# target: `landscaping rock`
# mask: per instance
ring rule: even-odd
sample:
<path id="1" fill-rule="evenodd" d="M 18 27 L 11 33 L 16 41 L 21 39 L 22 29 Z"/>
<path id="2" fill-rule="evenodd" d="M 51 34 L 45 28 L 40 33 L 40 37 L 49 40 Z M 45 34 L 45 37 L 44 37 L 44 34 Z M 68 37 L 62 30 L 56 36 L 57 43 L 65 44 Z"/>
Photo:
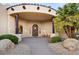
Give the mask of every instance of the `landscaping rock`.
<path id="1" fill-rule="evenodd" d="M 62 42 L 58 42 L 60 43 L 50 43 L 49 46 L 51 47 L 52 51 L 55 51 L 57 53 L 55 54 L 62 55 L 79 55 L 79 49 L 78 49 L 75 51 L 71 51 L 67 49 L 62 46 Z"/>
<path id="2" fill-rule="evenodd" d="M 68 49 L 68 50 L 73 51 L 77 50 L 78 47 L 77 47 L 79 43 L 79 41 L 77 39 L 69 38 L 63 41 L 63 46 Z"/>
<path id="3" fill-rule="evenodd" d="M 53 51 L 57 52 L 55 53 L 59 55 L 64 55 L 65 53 L 65 55 L 69 54 L 67 49 L 66 49 L 62 46 L 62 42 L 58 42 L 60 43 L 50 43 L 49 46 L 51 47 L 52 51 Z"/>
<path id="4" fill-rule="evenodd" d="M 23 43 L 19 43 L 18 46 L 17 44 L 15 48 L 8 51 L 6 51 L 8 52 L 4 54 L 11 55 L 30 55 L 31 53 L 31 51 L 29 47 L 27 47 L 29 46 Z"/>
<path id="5" fill-rule="evenodd" d="M 8 39 L 2 39 L 4 40 L 0 40 L 0 51 L 3 52 L 1 51 L 6 51 L 7 50 L 15 47 L 15 44 L 11 41 Z"/>
<path id="6" fill-rule="evenodd" d="M 3 39 L 5 40 L 1 40 L 0 43 L 0 55 L 30 55 L 31 54 L 31 50 L 30 49 L 26 44 L 22 43 L 20 43 L 16 45 L 13 44 L 15 43 L 13 43 L 8 39 Z"/>

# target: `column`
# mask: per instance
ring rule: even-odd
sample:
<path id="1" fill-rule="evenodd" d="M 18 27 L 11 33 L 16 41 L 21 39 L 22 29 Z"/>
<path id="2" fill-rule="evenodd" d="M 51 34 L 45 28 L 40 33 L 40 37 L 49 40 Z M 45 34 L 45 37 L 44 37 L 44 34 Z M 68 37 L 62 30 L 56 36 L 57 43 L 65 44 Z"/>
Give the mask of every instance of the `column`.
<path id="1" fill-rule="evenodd" d="M 19 26 L 18 28 L 19 24 L 19 15 L 16 15 L 15 18 L 15 33 L 18 34 L 19 34 Z"/>
<path id="2" fill-rule="evenodd" d="M 52 17 L 52 33 L 55 33 L 54 24 L 54 17 Z"/>

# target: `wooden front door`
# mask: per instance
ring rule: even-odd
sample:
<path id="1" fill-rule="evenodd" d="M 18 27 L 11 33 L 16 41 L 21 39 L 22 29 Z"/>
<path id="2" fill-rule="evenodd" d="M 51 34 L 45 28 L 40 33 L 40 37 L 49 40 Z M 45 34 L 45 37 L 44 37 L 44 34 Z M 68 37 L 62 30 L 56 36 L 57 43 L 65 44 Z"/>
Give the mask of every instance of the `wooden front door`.
<path id="1" fill-rule="evenodd" d="M 38 25 L 36 24 L 35 23 L 32 27 L 32 36 L 38 36 Z"/>

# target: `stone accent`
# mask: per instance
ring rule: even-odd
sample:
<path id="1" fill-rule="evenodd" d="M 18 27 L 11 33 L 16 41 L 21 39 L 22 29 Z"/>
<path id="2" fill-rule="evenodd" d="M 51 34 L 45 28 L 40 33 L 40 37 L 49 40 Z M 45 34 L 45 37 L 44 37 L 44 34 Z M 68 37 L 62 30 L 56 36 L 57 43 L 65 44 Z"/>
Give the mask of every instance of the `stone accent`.
<path id="1" fill-rule="evenodd" d="M 27 47 L 29 46 L 23 43 L 20 43 L 16 45 L 13 43 L 8 39 L 4 39 L 0 41 L 0 55 L 30 55 L 31 53 L 31 51 L 29 47 Z"/>
<path id="2" fill-rule="evenodd" d="M 59 55 L 79 55 L 79 49 L 78 49 L 74 51 L 71 51 L 67 49 L 62 46 L 62 42 L 58 42 L 60 43 L 50 43 L 49 45 L 51 48 L 53 52 L 54 50 L 56 54 Z M 79 46 L 77 47 L 79 48 Z"/>
<path id="3" fill-rule="evenodd" d="M 53 52 L 54 50 L 56 54 L 61 55 L 65 55 L 63 54 L 67 55 L 68 54 L 68 50 L 66 49 L 62 46 L 62 42 L 58 42 L 60 43 L 50 43 L 49 45 L 51 48 Z"/>
<path id="4" fill-rule="evenodd" d="M 79 41 L 77 39 L 69 38 L 63 41 L 63 46 L 68 49 L 68 50 L 73 51 L 77 50 L 78 47 L 77 47 L 79 43 Z"/>
<path id="5" fill-rule="evenodd" d="M 0 41 L 0 52 L 5 51 L 7 50 L 15 47 L 15 44 L 11 41 L 8 39 L 4 39 Z"/>
<path id="6" fill-rule="evenodd" d="M 28 45 L 27 45 L 23 43 L 18 43 L 20 44 L 16 45 L 17 46 L 13 49 L 11 49 L 5 53 L 3 54 L 10 55 L 30 55 L 31 54 L 31 50 Z"/>

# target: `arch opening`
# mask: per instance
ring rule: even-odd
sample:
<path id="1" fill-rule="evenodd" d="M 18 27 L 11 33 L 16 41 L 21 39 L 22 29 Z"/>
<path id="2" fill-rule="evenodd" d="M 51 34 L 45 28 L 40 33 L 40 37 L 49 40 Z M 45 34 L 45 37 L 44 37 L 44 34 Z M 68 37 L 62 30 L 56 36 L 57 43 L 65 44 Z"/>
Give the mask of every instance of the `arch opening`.
<path id="1" fill-rule="evenodd" d="M 32 36 L 38 36 L 38 25 L 37 24 L 33 24 L 32 29 Z"/>

